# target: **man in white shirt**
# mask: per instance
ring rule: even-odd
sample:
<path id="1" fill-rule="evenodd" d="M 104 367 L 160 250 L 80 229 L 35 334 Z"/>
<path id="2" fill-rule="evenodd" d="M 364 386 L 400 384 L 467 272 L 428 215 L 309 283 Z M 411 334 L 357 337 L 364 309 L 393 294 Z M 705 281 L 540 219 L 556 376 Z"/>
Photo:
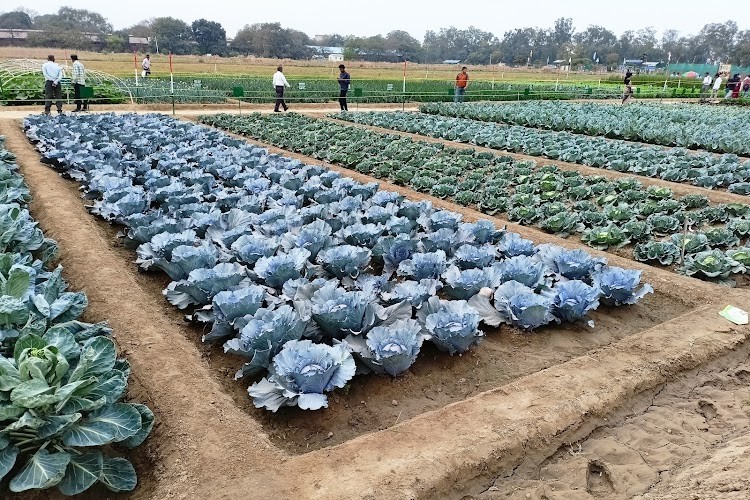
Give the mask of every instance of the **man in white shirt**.
<path id="1" fill-rule="evenodd" d="M 45 103 L 44 114 L 49 116 L 52 104 L 52 100 L 54 97 L 58 114 L 62 114 L 62 91 L 60 83 L 62 76 L 62 69 L 55 61 L 54 55 L 49 55 L 47 61 L 42 66 L 42 71 L 45 81 L 44 87 Z"/>
<path id="2" fill-rule="evenodd" d="M 151 67 L 150 54 L 147 54 L 142 62 L 142 77 L 146 78 L 150 76 L 151 72 Z"/>
<path id="3" fill-rule="evenodd" d="M 716 98 L 719 91 L 721 87 L 722 81 L 722 75 L 717 73 L 716 78 L 715 76 L 714 84 L 712 89 L 711 98 Z"/>
<path id="4" fill-rule="evenodd" d="M 76 108 L 73 112 L 88 111 L 88 100 L 81 100 L 81 93 L 82 89 L 85 85 L 85 69 L 83 64 L 79 60 L 77 54 L 72 54 L 70 57 L 73 62 L 72 67 L 71 82 L 74 88 L 74 96 Z"/>
<path id="5" fill-rule="evenodd" d="M 277 72 L 273 76 L 273 85 L 275 88 L 276 94 L 276 98 L 274 112 L 280 112 L 279 106 L 283 107 L 284 111 L 288 111 L 288 107 L 283 99 L 284 93 L 285 88 L 289 88 L 290 86 L 285 77 L 282 71 L 282 66 L 277 66 Z"/>
<path id="6" fill-rule="evenodd" d="M 713 83 L 713 79 L 707 71 L 702 83 L 701 96 L 701 101 L 705 101 L 708 95 L 711 88 L 711 84 Z"/>

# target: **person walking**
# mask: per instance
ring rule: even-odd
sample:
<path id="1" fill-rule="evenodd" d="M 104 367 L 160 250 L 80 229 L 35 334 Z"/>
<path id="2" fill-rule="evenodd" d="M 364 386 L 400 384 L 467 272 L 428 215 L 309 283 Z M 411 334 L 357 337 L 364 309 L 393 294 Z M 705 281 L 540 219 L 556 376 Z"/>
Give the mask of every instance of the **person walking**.
<path id="1" fill-rule="evenodd" d="M 351 77 L 349 73 L 345 69 L 345 65 L 341 64 L 339 67 L 340 73 L 338 78 L 338 82 L 340 91 L 339 98 L 339 102 L 341 111 L 348 111 L 347 100 L 346 96 L 351 82 Z"/>
<path id="2" fill-rule="evenodd" d="M 735 87 L 736 80 L 740 80 L 739 79 L 738 75 L 735 74 L 735 75 L 731 77 L 727 73 L 728 78 L 725 85 L 725 99 L 729 99 L 731 97 Z"/>
<path id="3" fill-rule="evenodd" d="M 624 79 L 625 89 L 623 96 L 622 103 L 623 104 L 632 97 L 633 93 L 632 85 L 631 85 L 633 73 L 628 69 L 626 72 Z"/>
<path id="4" fill-rule="evenodd" d="M 710 73 L 706 72 L 702 83 L 701 94 L 701 102 L 705 102 L 708 96 L 714 79 L 710 75 Z"/>
<path id="5" fill-rule="evenodd" d="M 142 63 L 142 77 L 145 78 L 150 76 L 151 72 L 151 67 L 150 54 L 147 54 L 143 60 Z"/>
<path id="6" fill-rule="evenodd" d="M 82 89 L 85 85 L 85 69 L 83 64 L 79 60 L 77 54 L 72 54 L 70 57 L 73 62 L 72 67 L 71 82 L 74 88 L 74 96 L 76 108 L 73 112 L 88 111 L 88 100 L 81 100 L 81 93 Z"/>
<path id="7" fill-rule="evenodd" d="M 714 78 L 714 82 L 711 94 L 711 98 L 714 99 L 718 97 L 718 93 L 721 87 L 722 81 L 722 77 L 720 73 L 717 73 Z"/>
<path id="8" fill-rule="evenodd" d="M 742 87 L 742 82 L 739 74 L 735 74 L 731 80 L 733 83 L 731 95 L 731 98 L 739 98 Z"/>
<path id="9" fill-rule="evenodd" d="M 743 98 L 747 98 L 750 94 L 750 74 L 747 74 L 742 83 L 742 86 Z"/>
<path id="10" fill-rule="evenodd" d="M 469 78 L 467 73 L 467 69 L 464 65 L 461 69 L 460 73 L 457 74 L 456 78 L 454 98 L 454 103 L 462 103 L 464 100 L 465 91 L 468 84 Z"/>
<path id="11" fill-rule="evenodd" d="M 62 77 L 62 69 L 55 61 L 54 55 L 49 55 L 46 62 L 42 65 L 42 71 L 45 81 L 44 87 L 45 101 L 44 114 L 49 116 L 53 97 L 56 101 L 55 103 L 58 114 L 62 114 L 62 91 L 60 82 Z"/>
<path id="12" fill-rule="evenodd" d="M 282 71 L 283 70 L 282 66 L 277 66 L 277 72 L 273 76 L 273 85 L 275 88 L 276 94 L 276 98 L 274 112 L 280 112 L 279 106 L 282 106 L 284 111 L 288 111 L 288 107 L 284 100 L 284 94 L 285 88 L 291 88 L 285 77 Z"/>

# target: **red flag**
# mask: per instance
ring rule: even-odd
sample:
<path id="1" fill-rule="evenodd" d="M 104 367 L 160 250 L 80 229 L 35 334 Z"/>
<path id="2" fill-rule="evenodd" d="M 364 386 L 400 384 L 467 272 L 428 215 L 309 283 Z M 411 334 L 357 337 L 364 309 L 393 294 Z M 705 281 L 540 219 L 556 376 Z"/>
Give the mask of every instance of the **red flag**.
<path id="1" fill-rule="evenodd" d="M 172 59 L 172 55 L 173 54 L 169 53 L 169 59 L 170 73 L 174 72 L 173 71 Z"/>

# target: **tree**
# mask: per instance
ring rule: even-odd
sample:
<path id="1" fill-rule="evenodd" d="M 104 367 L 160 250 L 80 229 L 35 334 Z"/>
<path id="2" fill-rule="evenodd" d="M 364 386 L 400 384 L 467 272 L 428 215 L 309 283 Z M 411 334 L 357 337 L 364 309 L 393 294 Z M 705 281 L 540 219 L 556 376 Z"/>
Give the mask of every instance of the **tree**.
<path id="1" fill-rule="evenodd" d="M 388 52 L 396 54 L 403 60 L 417 61 L 421 59 L 422 49 L 420 42 L 413 37 L 407 32 L 399 30 L 395 30 L 388 33 L 385 38 L 384 48 Z"/>
<path id="2" fill-rule="evenodd" d="M 606 62 L 606 56 L 616 51 L 617 47 L 617 38 L 615 34 L 602 26 L 592 25 L 587 27 L 584 31 L 577 33 L 573 36 L 573 41 L 575 45 L 574 52 L 578 57 L 583 58 L 587 57 L 595 63 L 598 58 L 601 63 Z M 617 55 L 615 62 L 619 59 L 619 55 Z M 593 57 L 596 53 L 596 58 Z"/>
<path id="3" fill-rule="evenodd" d="M 554 45 L 561 46 L 572 41 L 572 39 L 574 32 L 573 22 L 571 18 L 559 18 L 554 22 L 554 26 L 551 35 L 551 41 Z"/>
<path id="4" fill-rule="evenodd" d="M 123 30 L 127 32 L 131 36 L 137 37 L 148 38 L 153 37 L 154 34 L 152 26 L 154 18 L 143 20 L 132 26 Z"/>
<path id="5" fill-rule="evenodd" d="M 500 44 L 502 56 L 502 62 L 509 64 L 526 64 L 530 57 L 533 57 L 533 49 L 535 44 L 535 40 L 539 38 L 539 33 L 533 28 L 525 28 L 521 29 L 516 29 L 505 33 Z"/>
<path id="6" fill-rule="evenodd" d="M 39 32 L 35 32 L 29 33 L 26 41 L 29 46 L 62 48 L 78 50 L 91 50 L 93 47 L 93 41 L 87 36 L 80 32 L 56 28 L 49 28 Z"/>
<path id="7" fill-rule="evenodd" d="M 194 20 L 191 26 L 193 35 L 201 54 L 215 54 L 222 55 L 226 54 L 227 50 L 226 32 L 220 23 L 206 20 L 206 19 Z"/>
<path id="8" fill-rule="evenodd" d="M 423 48 L 426 62 L 438 62 L 448 59 L 456 59 L 471 64 L 487 64 L 490 54 L 500 48 L 500 44 L 494 34 L 480 30 L 472 26 L 465 30 L 458 29 L 454 27 L 440 29 L 438 33 L 431 31 L 426 32 Z"/>
<path id="9" fill-rule="evenodd" d="M 17 11 L 12 11 L 6 13 L 0 14 L 0 28 L 5 29 L 31 29 L 33 26 L 33 22 L 28 13 Z"/>
<path id="10" fill-rule="evenodd" d="M 113 27 L 104 16 L 96 12 L 83 9 L 76 9 L 69 7 L 61 7 L 56 14 L 52 14 L 37 16 L 34 20 L 34 27 L 38 29 L 47 30 L 66 30 L 87 33 L 94 33 L 99 34 L 110 33 L 113 31 Z"/>
<path id="11" fill-rule="evenodd" d="M 701 54 L 704 61 L 710 61 L 714 63 L 731 61 L 735 46 L 735 36 L 738 32 L 738 26 L 736 22 L 730 20 L 723 23 L 710 23 L 705 25 L 700 31 L 696 37 L 702 48 Z"/>
<path id="12" fill-rule="evenodd" d="M 343 47 L 346 39 L 343 35 L 337 34 L 330 34 L 328 35 L 316 35 L 314 42 L 314 45 L 324 47 Z"/>
<path id="13" fill-rule="evenodd" d="M 105 47 L 107 51 L 114 52 L 128 52 L 130 48 L 129 41 L 129 35 L 127 30 L 121 30 L 110 34 L 106 36 L 105 41 Z"/>
<path id="14" fill-rule="evenodd" d="M 151 27 L 154 36 L 151 41 L 151 46 L 154 51 L 158 45 L 159 52 L 163 53 L 182 54 L 189 54 L 193 52 L 194 47 L 192 30 L 184 21 L 170 17 L 160 17 L 153 20 Z"/>
<path id="15" fill-rule="evenodd" d="M 244 54 L 251 54 L 259 57 L 301 59 L 309 58 L 313 51 L 308 47 L 310 40 L 306 34 L 300 31 L 282 28 L 280 23 L 257 23 L 252 25 L 247 25 L 238 32 L 232 43 L 232 50 Z"/>

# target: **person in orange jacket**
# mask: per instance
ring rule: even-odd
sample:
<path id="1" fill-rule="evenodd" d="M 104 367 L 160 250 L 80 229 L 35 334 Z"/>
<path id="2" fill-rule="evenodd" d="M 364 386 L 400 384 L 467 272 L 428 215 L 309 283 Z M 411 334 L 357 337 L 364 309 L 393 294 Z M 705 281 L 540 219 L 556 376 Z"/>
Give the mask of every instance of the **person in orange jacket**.
<path id="1" fill-rule="evenodd" d="M 466 70 L 468 69 L 464 66 L 461 71 L 456 77 L 455 91 L 454 98 L 454 102 L 458 103 L 464 101 L 465 90 L 468 84 L 469 78 Z"/>

